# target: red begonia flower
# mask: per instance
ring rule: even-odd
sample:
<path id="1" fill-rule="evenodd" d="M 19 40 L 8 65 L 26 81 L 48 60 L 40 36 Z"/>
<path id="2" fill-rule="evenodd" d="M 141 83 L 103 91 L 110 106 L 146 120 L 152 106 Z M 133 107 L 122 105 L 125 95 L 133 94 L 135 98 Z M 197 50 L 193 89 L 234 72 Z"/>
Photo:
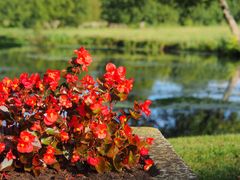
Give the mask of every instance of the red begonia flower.
<path id="1" fill-rule="evenodd" d="M 78 161 L 79 161 L 80 157 L 78 154 L 74 153 L 71 159 L 71 162 L 74 163 Z"/>
<path id="2" fill-rule="evenodd" d="M 51 90 L 54 90 L 52 91 L 56 90 L 57 86 L 58 86 L 58 82 L 60 79 L 60 71 L 58 70 L 47 70 L 44 76 L 43 81 L 44 83 L 49 85 Z"/>
<path id="3" fill-rule="evenodd" d="M 22 131 L 20 134 L 20 137 L 23 142 L 28 143 L 32 143 L 34 141 L 35 137 L 35 136 L 30 133 L 26 131 Z"/>
<path id="4" fill-rule="evenodd" d="M 68 74 L 65 76 L 67 83 L 76 83 L 74 82 L 78 81 L 78 76 L 70 74 Z"/>
<path id="5" fill-rule="evenodd" d="M 87 163 L 90 165 L 95 166 L 99 164 L 99 158 L 88 157 L 87 159 Z"/>
<path id="6" fill-rule="evenodd" d="M 85 87 L 86 89 L 90 89 L 94 86 L 95 82 L 92 76 L 88 75 L 87 75 L 83 77 L 81 81 L 81 82 L 84 88 Z"/>
<path id="7" fill-rule="evenodd" d="M 91 56 L 90 55 L 86 49 L 82 47 L 80 48 L 79 49 L 74 51 L 74 52 L 77 56 L 76 60 L 75 61 L 76 64 L 82 65 L 82 69 L 83 71 L 87 71 L 87 66 L 89 66 L 91 64 L 92 60 Z"/>
<path id="8" fill-rule="evenodd" d="M 72 106 L 72 102 L 70 101 L 68 96 L 66 95 L 61 95 L 59 96 L 59 100 L 60 106 L 62 106 L 67 108 L 71 108 Z"/>
<path id="9" fill-rule="evenodd" d="M 52 154 L 47 154 L 47 153 L 43 155 L 43 160 L 47 165 L 51 165 L 55 163 L 56 161 L 56 157 Z"/>
<path id="10" fill-rule="evenodd" d="M 60 132 L 60 137 L 62 142 L 67 142 L 69 140 L 69 136 L 67 132 L 63 131 Z"/>
<path id="11" fill-rule="evenodd" d="M 16 159 L 16 157 L 17 156 L 13 155 L 12 150 L 8 150 L 10 151 L 6 154 L 6 158 L 9 160 Z"/>
<path id="12" fill-rule="evenodd" d="M 119 118 L 119 119 L 121 123 L 121 124 L 125 124 L 127 121 L 127 117 L 125 115 L 121 115 Z"/>
<path id="13" fill-rule="evenodd" d="M 0 154 L 4 151 L 6 146 L 5 143 L 0 143 Z"/>
<path id="14" fill-rule="evenodd" d="M 36 123 L 35 121 L 30 129 L 33 131 L 41 131 L 42 128 L 40 124 L 40 121 L 36 121 Z"/>
<path id="15" fill-rule="evenodd" d="M 127 135 L 125 136 L 129 136 L 128 137 L 132 135 L 132 129 L 131 128 L 127 123 L 124 127 L 124 133 Z"/>
<path id="16" fill-rule="evenodd" d="M 58 113 L 53 109 L 48 109 L 44 115 L 44 121 L 47 126 L 48 124 L 48 126 L 53 124 L 57 121 L 58 117 Z"/>
<path id="17" fill-rule="evenodd" d="M 74 128 L 74 132 L 82 132 L 84 127 L 83 124 L 79 123 L 75 125 Z"/>
<path id="18" fill-rule="evenodd" d="M 146 100 L 144 103 L 140 104 L 140 107 L 143 112 L 148 116 L 151 114 L 151 109 L 150 111 L 149 107 L 151 104 L 152 103 L 151 100 Z"/>
<path id="19" fill-rule="evenodd" d="M 94 127 L 93 131 L 94 134 L 97 138 L 102 139 L 106 138 L 107 134 L 107 128 L 106 124 L 97 124 L 95 128 Z"/>
<path id="20" fill-rule="evenodd" d="M 154 140 L 154 138 L 147 138 L 146 141 L 149 145 L 152 145 Z"/>
<path id="21" fill-rule="evenodd" d="M 149 151 L 147 148 L 143 147 L 140 149 L 140 154 L 141 156 L 145 156 L 148 155 Z"/>
<path id="22" fill-rule="evenodd" d="M 54 154 L 56 150 L 55 149 L 55 148 L 49 145 L 47 148 L 46 153 L 47 154 L 55 155 Z"/>
<path id="23" fill-rule="evenodd" d="M 81 104 L 76 108 L 78 109 L 76 109 L 80 116 L 84 117 L 85 116 L 86 116 L 85 104 L 83 103 Z"/>
<path id="24" fill-rule="evenodd" d="M 30 89 L 34 87 L 33 86 L 37 83 L 36 82 L 40 80 L 40 75 L 37 73 L 33 74 L 29 77 L 27 73 L 22 73 L 20 76 L 19 81 L 20 79 L 20 81 L 26 89 Z"/>
<path id="25" fill-rule="evenodd" d="M 146 170 L 147 172 L 154 163 L 152 159 L 148 159 L 144 161 L 145 163 L 144 168 L 145 172 Z"/>
<path id="26" fill-rule="evenodd" d="M 32 97 L 28 97 L 25 102 L 27 105 L 33 108 L 36 104 L 37 100 L 37 97 L 35 96 L 30 96 Z"/>
<path id="27" fill-rule="evenodd" d="M 24 142 L 21 138 L 18 142 L 17 147 L 18 152 L 23 153 L 31 153 L 33 151 L 33 147 L 32 143 L 26 142 Z"/>

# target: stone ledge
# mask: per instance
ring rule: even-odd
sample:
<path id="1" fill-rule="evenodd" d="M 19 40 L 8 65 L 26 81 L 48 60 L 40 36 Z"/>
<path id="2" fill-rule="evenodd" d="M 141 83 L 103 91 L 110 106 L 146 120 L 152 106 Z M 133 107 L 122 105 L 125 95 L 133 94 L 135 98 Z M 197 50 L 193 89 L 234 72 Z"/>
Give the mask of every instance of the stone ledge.
<path id="1" fill-rule="evenodd" d="M 164 137 L 158 129 L 149 127 L 133 127 L 133 132 L 143 137 L 151 137 L 155 138 L 154 143 L 150 150 L 150 157 L 154 160 L 156 167 L 159 171 L 159 174 L 152 179 L 197 179 L 197 177 L 193 172 L 184 162 L 181 157 L 178 156 L 171 145 Z"/>

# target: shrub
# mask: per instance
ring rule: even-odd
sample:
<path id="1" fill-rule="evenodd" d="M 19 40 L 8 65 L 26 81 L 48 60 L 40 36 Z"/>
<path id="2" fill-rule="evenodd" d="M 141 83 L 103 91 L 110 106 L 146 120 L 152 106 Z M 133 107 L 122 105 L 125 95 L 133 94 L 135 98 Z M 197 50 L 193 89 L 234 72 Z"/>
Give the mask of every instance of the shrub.
<path id="1" fill-rule="evenodd" d="M 152 101 L 148 100 L 142 103 L 134 102 L 134 107 L 128 110 L 117 112 L 114 111 L 114 104 L 120 101 L 124 101 L 127 97 L 133 86 L 133 79 L 127 79 L 125 67 L 116 67 L 113 63 L 106 64 L 106 72 L 102 77 L 95 80 L 93 77 L 87 74 L 80 80 L 79 75 L 86 71 L 88 67 L 92 62 L 91 55 L 83 48 L 74 51 L 77 57 L 70 59 L 68 67 L 62 71 L 58 70 L 47 70 L 42 79 L 38 73 L 29 75 L 26 73 L 22 73 L 19 78 L 10 79 L 6 77 L 0 82 L 0 103 L 1 109 L 0 114 L 2 133 L 0 136 L 0 170 L 3 171 L 11 167 L 26 171 L 33 172 L 36 176 L 40 173 L 42 168 L 49 166 L 58 170 L 67 165 L 85 168 L 92 168 L 101 173 L 113 170 L 120 171 L 125 168 L 130 169 L 140 162 L 146 171 L 152 166 L 153 162 L 148 156 L 149 146 L 153 143 L 153 138 L 148 138 L 144 139 L 133 133 L 131 127 L 126 123 L 131 119 L 138 119 L 143 111 L 148 117 L 151 112 L 148 108 Z"/>

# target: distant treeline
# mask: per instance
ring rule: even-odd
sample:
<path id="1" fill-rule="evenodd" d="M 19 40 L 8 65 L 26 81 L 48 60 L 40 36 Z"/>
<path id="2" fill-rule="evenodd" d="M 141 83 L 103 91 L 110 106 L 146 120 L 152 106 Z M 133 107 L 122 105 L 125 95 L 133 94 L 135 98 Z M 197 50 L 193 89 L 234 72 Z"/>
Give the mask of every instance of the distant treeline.
<path id="1" fill-rule="evenodd" d="M 225 21 L 219 4 L 219 0 L 0 0 L 0 26 L 9 27 L 37 27 L 54 28 L 64 26 L 78 26 L 84 23 L 106 21 L 110 24 L 116 23 L 132 25 L 146 24 L 148 25 L 169 24 L 192 25 L 206 25 L 219 24 Z M 232 13 L 237 21 L 240 22 L 240 0 L 227 0 Z"/>

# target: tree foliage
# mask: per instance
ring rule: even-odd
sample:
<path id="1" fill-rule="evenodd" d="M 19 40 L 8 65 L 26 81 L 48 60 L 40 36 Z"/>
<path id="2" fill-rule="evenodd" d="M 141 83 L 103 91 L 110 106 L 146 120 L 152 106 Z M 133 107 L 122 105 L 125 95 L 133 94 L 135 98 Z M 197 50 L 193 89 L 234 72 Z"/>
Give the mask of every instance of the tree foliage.
<path id="1" fill-rule="evenodd" d="M 144 21 L 149 24 L 172 24 L 172 23 L 184 25 L 189 25 L 200 24 L 204 25 L 217 24 L 222 23 L 224 20 L 222 13 L 218 0 L 200 0 L 196 1 L 182 0 L 149 0 L 145 1 L 129 0 L 102 0 L 102 18 L 112 23 L 122 23 L 131 24 L 138 23 Z M 240 0 L 229 0 L 229 4 L 234 16 L 239 20 L 240 12 L 240 6 L 237 5 L 240 4 Z"/>
<path id="2" fill-rule="evenodd" d="M 6 0 L 0 0 L 0 22 L 1 26 L 16 27 L 28 27 L 41 26 L 46 27 L 69 26 L 76 26 L 84 22 L 88 21 L 92 21 L 99 20 L 100 12 L 100 0 L 91 0 L 87 1 L 83 0 L 33 0 L 35 1 L 29 0 L 10 0 L 12 1 Z"/>
<path id="3" fill-rule="evenodd" d="M 144 22 L 151 25 L 166 24 L 195 25 L 206 25 L 219 24 L 224 22 L 224 20 L 218 0 L 199 0 L 195 1 L 185 0 L 87 0 L 39 0 L 0 0 L 0 26 L 11 27 L 32 27 L 36 26 L 39 27 L 55 28 L 61 26 L 77 26 L 85 22 L 98 21 L 104 20 L 110 23 L 137 24 Z M 231 11 L 236 20 L 240 22 L 240 0 L 228 0 Z"/>

